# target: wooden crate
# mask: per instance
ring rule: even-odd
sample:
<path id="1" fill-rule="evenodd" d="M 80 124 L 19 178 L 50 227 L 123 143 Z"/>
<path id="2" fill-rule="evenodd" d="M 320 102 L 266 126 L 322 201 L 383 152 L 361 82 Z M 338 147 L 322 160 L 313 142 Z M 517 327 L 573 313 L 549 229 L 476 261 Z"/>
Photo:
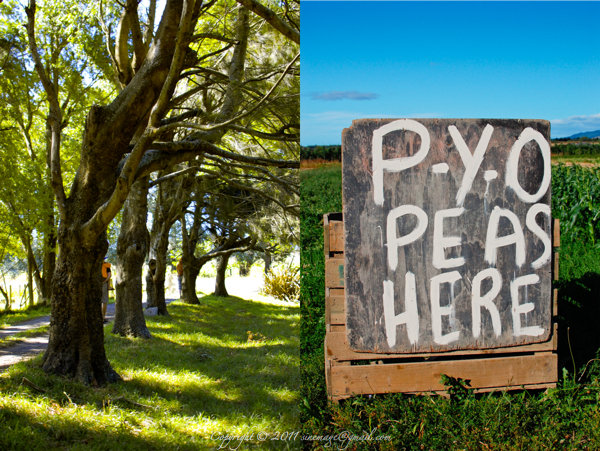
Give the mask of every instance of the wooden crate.
<path id="1" fill-rule="evenodd" d="M 326 382 L 329 399 L 336 402 L 354 395 L 401 392 L 406 393 L 429 392 L 444 393 L 444 387 L 440 382 L 441 375 L 445 374 L 471 381 L 471 386 L 478 392 L 527 388 L 532 389 L 555 387 L 558 379 L 557 344 L 557 324 L 553 322 L 553 330 L 548 341 L 526 345 L 485 349 L 459 350 L 442 352 L 400 354 L 388 354 L 357 352 L 351 351 L 346 342 L 344 283 L 344 243 L 343 220 L 341 212 L 324 215 L 325 284 L 326 288 L 326 335 L 324 343 Z M 554 248 L 560 245 L 559 221 L 555 219 L 553 232 Z M 558 253 L 555 253 L 552 266 L 554 280 L 558 279 Z M 557 315 L 557 290 L 553 289 L 553 318 Z M 351 364 L 361 360 L 361 365 Z"/>

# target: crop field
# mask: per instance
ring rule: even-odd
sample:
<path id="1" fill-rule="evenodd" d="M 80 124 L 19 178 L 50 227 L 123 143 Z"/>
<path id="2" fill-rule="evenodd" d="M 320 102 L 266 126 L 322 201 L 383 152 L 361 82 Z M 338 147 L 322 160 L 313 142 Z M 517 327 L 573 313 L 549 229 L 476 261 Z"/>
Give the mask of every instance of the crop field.
<path id="1" fill-rule="evenodd" d="M 324 372 L 323 343 L 325 332 L 324 307 L 324 268 L 322 214 L 341 210 L 341 173 L 339 165 L 302 171 L 301 188 L 301 346 L 302 418 L 304 434 L 330 436 L 346 432 L 360 437 L 369 434 L 390 439 L 378 441 L 337 442 L 329 445 L 324 441 L 314 441 L 311 449 L 339 449 L 427 450 L 600 450 L 600 364 L 596 359 L 600 344 L 597 322 L 600 315 L 600 168 L 558 165 L 553 167 L 552 188 L 553 216 L 561 221 L 559 300 L 559 373 L 561 377 L 557 388 L 541 391 L 502 392 L 476 395 L 460 381 L 447 379 L 445 384 L 449 397 L 404 395 L 400 394 L 354 397 L 337 405 L 327 403 Z"/>

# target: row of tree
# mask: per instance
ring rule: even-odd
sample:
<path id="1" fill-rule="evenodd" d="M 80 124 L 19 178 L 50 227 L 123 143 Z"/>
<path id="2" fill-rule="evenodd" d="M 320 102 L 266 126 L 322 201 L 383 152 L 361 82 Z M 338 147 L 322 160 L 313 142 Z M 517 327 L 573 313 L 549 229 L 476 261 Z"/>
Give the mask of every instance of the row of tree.
<path id="1" fill-rule="evenodd" d="M 600 145 L 596 143 L 590 142 L 586 143 L 559 143 L 552 145 L 551 150 L 552 154 L 557 155 L 573 156 L 584 155 L 596 155 L 600 154 Z"/>
<path id="2" fill-rule="evenodd" d="M 155 0 L 83 3 L 73 0 L 31 0 L 24 10 L 15 0 L 0 3 L 0 151 L 2 155 L 0 198 L 0 241 L 6 254 L 23 253 L 27 261 L 31 299 L 34 282 L 41 296 L 52 303 L 49 345 L 43 361 L 44 371 L 78 377 L 81 382 L 102 384 L 120 379 L 105 356 L 100 308 L 101 285 L 100 268 L 108 249 L 108 234 L 117 241 L 117 314 L 113 332 L 149 337 L 141 309 L 142 269 L 148 256 L 151 269 L 145 283 L 149 302 L 166 315 L 164 287 L 169 235 L 176 223 L 181 232 L 184 273 L 184 301 L 198 303 L 194 288 L 198 272 L 209 259 L 220 257 L 219 270 L 232 253 L 250 249 L 271 250 L 277 241 L 292 242 L 297 234 L 299 143 L 299 2 L 291 0 L 259 3 L 255 0 L 167 0 L 161 16 Z M 35 246 L 44 257 L 35 259 Z"/>
<path id="3" fill-rule="evenodd" d="M 317 145 L 313 146 L 301 146 L 301 160 L 309 160 L 320 159 L 330 161 L 341 161 L 341 145 Z"/>

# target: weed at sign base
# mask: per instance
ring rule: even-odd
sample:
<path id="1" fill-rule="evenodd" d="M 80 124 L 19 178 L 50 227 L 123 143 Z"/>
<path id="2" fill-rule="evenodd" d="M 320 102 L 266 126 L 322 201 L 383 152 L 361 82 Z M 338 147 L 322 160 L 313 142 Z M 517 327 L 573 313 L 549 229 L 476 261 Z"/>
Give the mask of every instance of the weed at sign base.
<path id="1" fill-rule="evenodd" d="M 201 299 L 202 305 L 191 305 L 175 302 L 169 305 L 170 317 L 153 317 L 145 319 L 154 338 L 147 340 L 115 336 L 107 331 L 105 341 L 107 356 L 124 381 L 99 388 L 86 387 L 72 380 L 46 374 L 39 368 L 41 357 L 13 366 L 0 376 L 0 420 L 4 428 L 0 438 L 0 449 L 32 451 L 54 449 L 85 450 L 214 450 L 222 443 L 212 438 L 224 434 L 239 436 L 254 434 L 254 440 L 243 444 L 239 449 L 282 449 L 276 443 L 256 441 L 257 432 L 299 430 L 298 393 L 299 356 L 298 349 L 299 308 L 295 305 L 277 305 L 240 299 L 206 296 Z M 248 342 L 247 330 L 257 330 L 270 340 Z M 24 377 L 42 391 L 22 382 Z"/>

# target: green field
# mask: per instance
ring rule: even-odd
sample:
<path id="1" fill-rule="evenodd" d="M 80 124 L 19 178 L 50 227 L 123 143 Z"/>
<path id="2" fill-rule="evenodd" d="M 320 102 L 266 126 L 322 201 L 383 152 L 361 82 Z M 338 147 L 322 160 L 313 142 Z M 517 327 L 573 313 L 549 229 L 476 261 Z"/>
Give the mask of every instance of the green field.
<path id="1" fill-rule="evenodd" d="M 595 360 L 600 344 L 596 324 L 600 314 L 600 202 L 599 169 L 560 166 L 553 167 L 553 215 L 561 220 L 560 275 L 559 286 L 559 372 L 562 376 L 556 389 L 533 392 L 506 392 L 477 395 L 459 383 L 447 382 L 449 399 L 437 396 L 379 395 L 371 397 L 355 397 L 336 405 L 327 403 L 324 372 L 323 341 L 325 333 L 324 308 L 324 270 L 322 214 L 341 210 L 341 174 L 339 166 L 303 171 L 301 183 L 302 215 L 301 334 L 302 420 L 305 435 L 334 435 L 347 431 L 357 436 L 374 431 L 373 436 L 390 436 L 390 441 L 353 442 L 347 449 L 462 450 L 600 450 L 600 366 Z M 325 441 L 314 441 L 312 449 L 328 449 Z"/>

